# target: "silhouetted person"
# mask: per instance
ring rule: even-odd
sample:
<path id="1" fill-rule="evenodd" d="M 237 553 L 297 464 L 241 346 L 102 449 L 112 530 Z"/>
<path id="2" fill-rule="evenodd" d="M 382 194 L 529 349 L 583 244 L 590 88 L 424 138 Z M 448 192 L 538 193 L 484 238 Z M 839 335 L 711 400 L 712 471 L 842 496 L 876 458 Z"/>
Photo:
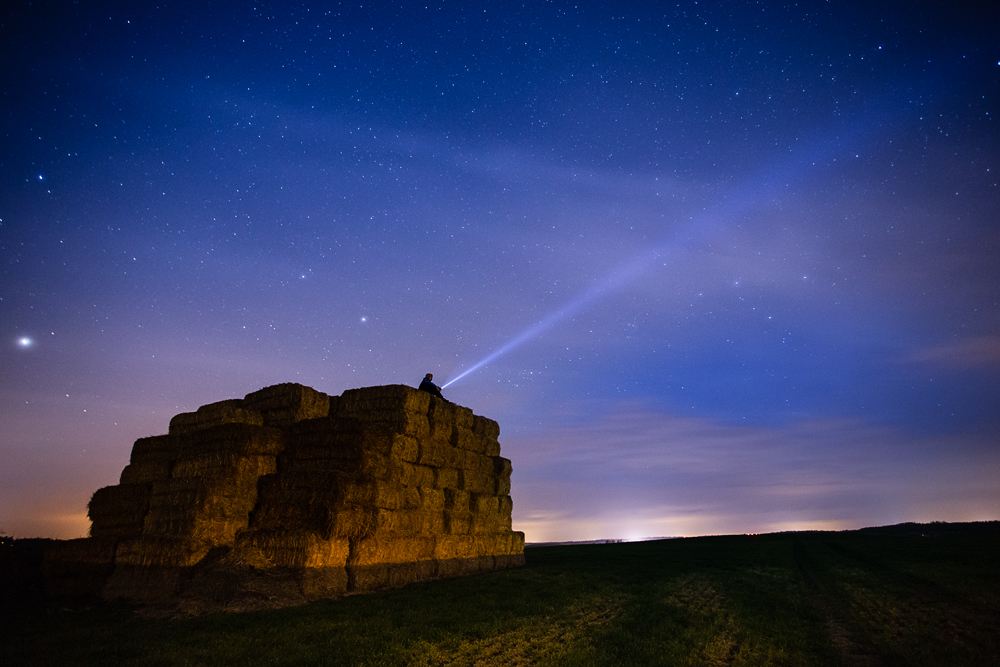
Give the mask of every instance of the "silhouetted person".
<path id="1" fill-rule="evenodd" d="M 441 392 L 441 388 L 432 382 L 434 376 L 430 373 L 427 373 L 425 377 L 421 382 L 419 386 L 419 390 L 424 391 L 432 395 L 445 400 Z"/>

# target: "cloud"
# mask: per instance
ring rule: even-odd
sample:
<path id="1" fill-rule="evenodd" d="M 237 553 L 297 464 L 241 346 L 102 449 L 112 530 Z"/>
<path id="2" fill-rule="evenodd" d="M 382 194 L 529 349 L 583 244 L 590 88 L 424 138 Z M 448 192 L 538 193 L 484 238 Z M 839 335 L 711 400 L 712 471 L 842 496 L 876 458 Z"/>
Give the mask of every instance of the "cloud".
<path id="1" fill-rule="evenodd" d="M 949 370 L 964 370 L 973 368 L 1000 367 L 1000 336 L 984 336 L 964 339 L 944 345 L 928 347 L 917 350 L 907 359 L 911 362 L 933 364 Z"/>
<path id="2" fill-rule="evenodd" d="M 703 418 L 681 416 L 633 404 L 616 404 L 586 422 L 521 434 L 503 440 L 504 453 L 514 461 L 515 529 L 524 530 L 529 541 L 760 532 L 812 528 L 848 528 L 923 520 L 962 520 L 995 518 L 1000 511 L 1000 456 L 985 436 L 913 437 L 897 430 L 850 419 L 805 420 L 777 427 L 726 425 Z"/>

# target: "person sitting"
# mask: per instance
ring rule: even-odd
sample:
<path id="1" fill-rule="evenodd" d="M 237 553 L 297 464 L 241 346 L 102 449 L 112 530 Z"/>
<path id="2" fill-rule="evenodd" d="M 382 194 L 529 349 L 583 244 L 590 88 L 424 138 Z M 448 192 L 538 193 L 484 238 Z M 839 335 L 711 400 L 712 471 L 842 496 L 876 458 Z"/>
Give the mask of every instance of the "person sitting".
<path id="1" fill-rule="evenodd" d="M 440 387 L 433 383 L 433 374 L 427 373 L 419 385 L 419 389 L 439 398 L 444 399 Z"/>

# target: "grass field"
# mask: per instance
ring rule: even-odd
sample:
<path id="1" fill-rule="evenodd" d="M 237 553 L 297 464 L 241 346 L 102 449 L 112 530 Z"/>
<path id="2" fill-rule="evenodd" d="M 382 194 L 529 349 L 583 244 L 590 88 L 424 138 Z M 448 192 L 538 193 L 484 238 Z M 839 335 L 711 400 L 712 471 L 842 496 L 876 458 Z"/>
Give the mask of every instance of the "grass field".
<path id="1" fill-rule="evenodd" d="M 971 531 L 946 531 L 925 537 L 917 535 L 815 532 L 693 538 L 633 543 L 528 548 L 525 567 L 279 610 L 181 619 L 143 619 L 129 607 L 91 602 L 4 605 L 2 665 L 18 665 L 604 665 L 1000 665 L 1000 531 L 993 525 Z"/>

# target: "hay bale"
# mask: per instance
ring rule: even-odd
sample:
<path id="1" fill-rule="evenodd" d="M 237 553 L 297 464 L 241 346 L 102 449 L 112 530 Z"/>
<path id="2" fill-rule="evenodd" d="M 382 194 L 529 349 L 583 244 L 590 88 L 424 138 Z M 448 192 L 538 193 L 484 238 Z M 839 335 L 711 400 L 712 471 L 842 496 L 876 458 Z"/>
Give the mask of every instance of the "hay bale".
<path id="1" fill-rule="evenodd" d="M 174 436 L 165 435 L 142 438 L 136 440 L 131 451 L 130 464 L 139 464 L 154 461 L 173 461 L 180 457 L 183 445 L 182 440 Z"/>
<path id="2" fill-rule="evenodd" d="M 169 460 L 149 460 L 138 463 L 129 463 L 123 470 L 120 477 L 120 484 L 142 484 L 169 479 L 173 465 L 173 461 Z"/>
<path id="3" fill-rule="evenodd" d="M 263 455 L 246 455 L 216 451 L 181 459 L 173 465 L 172 478 L 199 477 L 221 478 L 225 477 L 248 481 L 276 471 L 276 457 Z"/>
<path id="4" fill-rule="evenodd" d="M 505 496 L 510 494 L 512 468 L 510 460 L 499 456 L 492 457 L 494 464 L 494 476 L 496 480 L 496 486 L 495 493 L 499 496 Z"/>
<path id="5" fill-rule="evenodd" d="M 498 514 L 474 514 L 471 519 L 470 534 L 492 534 L 504 531 L 509 531 L 512 526 L 511 517 Z"/>
<path id="6" fill-rule="evenodd" d="M 137 539 L 124 540 L 118 543 L 115 557 L 116 573 L 121 565 L 128 565 L 144 567 L 190 567 L 199 562 L 210 550 L 214 545 L 210 542 L 172 537 L 145 536 Z"/>
<path id="7" fill-rule="evenodd" d="M 521 566 L 525 564 L 525 558 L 523 553 L 516 553 L 518 554 L 500 555 L 494 556 L 494 569 L 505 569 L 513 567 Z"/>
<path id="8" fill-rule="evenodd" d="M 147 516 L 143 533 L 148 536 L 181 538 L 210 543 L 214 546 L 230 546 L 239 532 L 246 529 L 248 522 L 247 513 L 243 512 L 240 516 L 206 516 L 202 513 L 186 513 L 166 515 L 160 514 Z"/>
<path id="9" fill-rule="evenodd" d="M 467 492 L 454 488 L 443 488 L 444 496 L 444 505 L 445 509 L 453 511 L 467 512 L 471 511 L 471 500 L 472 496 Z"/>
<path id="10" fill-rule="evenodd" d="M 250 528 L 257 530 L 306 530 L 325 531 L 329 510 L 342 506 L 339 495 L 339 475 L 305 471 L 283 473 L 262 477 L 259 483 L 258 503 L 253 512 Z"/>
<path id="11" fill-rule="evenodd" d="M 342 415 L 404 412 L 420 414 L 426 414 L 430 403 L 430 395 L 426 393 L 405 385 L 387 385 L 382 386 L 351 389 L 342 393 L 338 405 L 338 414 Z"/>
<path id="12" fill-rule="evenodd" d="M 461 576 L 465 576 L 488 570 L 494 569 L 494 558 L 488 557 L 482 557 L 460 558 L 441 560 L 437 560 L 437 576 L 443 578 L 448 578 Z"/>
<path id="13" fill-rule="evenodd" d="M 347 538 L 339 537 L 325 539 L 315 532 L 303 531 L 255 531 L 241 534 L 235 541 L 232 559 L 262 558 L 273 567 L 302 568 L 341 568 L 346 564 L 350 551 L 350 543 Z"/>
<path id="14" fill-rule="evenodd" d="M 243 399 L 231 399 L 200 406 L 196 412 L 182 413 L 174 416 L 170 421 L 168 435 L 184 435 L 200 430 L 226 424 L 238 424 L 263 425 L 265 420 L 260 412 L 244 409 Z"/>
<path id="15" fill-rule="evenodd" d="M 444 524 L 444 532 L 451 535 L 467 535 L 471 532 L 472 524 L 472 514 L 468 511 L 457 510 L 453 511 L 447 510 L 443 512 Z"/>
<path id="16" fill-rule="evenodd" d="M 491 419 L 478 415 L 474 415 L 471 429 L 474 434 L 487 440 L 497 441 L 500 434 L 500 428 L 498 423 Z"/>
<path id="17" fill-rule="evenodd" d="M 266 425 L 283 426 L 304 420 L 328 417 L 330 409 L 330 397 L 326 394 L 298 383 L 285 383 L 267 387 L 246 395 L 243 401 L 247 409 L 261 413 Z"/>
<path id="18" fill-rule="evenodd" d="M 367 482 L 362 480 L 353 479 L 344 481 L 339 487 L 339 498 L 342 503 L 388 509 L 398 509 L 402 508 L 400 489 L 398 485 L 379 480 L 372 480 Z"/>
<path id="19" fill-rule="evenodd" d="M 473 537 L 468 535 L 449 535 L 436 536 L 433 557 L 438 560 L 449 560 L 469 557 L 473 555 L 475 543 Z"/>
<path id="20" fill-rule="evenodd" d="M 445 509 L 445 498 L 444 491 L 440 489 L 425 487 L 420 487 L 418 491 L 420 500 L 419 507 L 424 510 L 435 511 L 441 511 Z"/>
<path id="21" fill-rule="evenodd" d="M 370 537 L 357 540 L 352 543 L 349 557 L 347 562 L 349 566 L 383 565 L 397 563 L 405 563 L 432 559 L 435 548 L 435 537 L 417 535 L 413 536 Z"/>
<path id="22" fill-rule="evenodd" d="M 123 537 L 141 534 L 143 522 L 148 510 L 151 496 L 149 484 L 121 484 L 98 489 L 93 495 L 88 505 L 88 515 L 92 523 L 90 534 L 93 537 Z"/>
<path id="23" fill-rule="evenodd" d="M 401 463 L 402 472 L 400 482 L 404 487 L 433 487 L 435 483 L 435 473 L 434 469 L 428 466 L 406 462 Z"/>
<path id="24" fill-rule="evenodd" d="M 491 475 L 469 472 L 463 472 L 462 477 L 462 489 L 471 493 L 488 494 L 495 494 L 497 490 L 497 480 Z"/>
<path id="25" fill-rule="evenodd" d="M 418 455 L 416 461 L 422 465 L 430 466 L 435 468 L 444 466 L 446 464 L 447 456 L 446 448 L 450 450 L 450 446 L 444 441 L 427 439 L 419 440 L 418 451 Z"/>
<path id="26" fill-rule="evenodd" d="M 496 474 L 495 470 L 496 464 L 494 458 L 471 452 L 466 452 L 464 470 L 476 474 L 492 476 Z"/>
<path id="27" fill-rule="evenodd" d="M 400 587 L 414 582 L 431 580 L 437 577 L 437 563 L 432 560 L 423 560 L 415 562 L 381 565 L 348 566 L 349 582 L 349 590 L 353 593 L 369 592 L 382 589 Z"/>
<path id="28" fill-rule="evenodd" d="M 499 498 L 492 494 L 474 493 L 470 495 L 470 504 L 471 510 L 474 514 L 495 515 L 499 513 Z"/>
<path id="29" fill-rule="evenodd" d="M 277 428 L 241 423 L 229 423 L 200 430 L 190 433 L 184 439 L 183 457 L 188 458 L 217 453 L 248 456 L 255 455 L 278 456 L 284 451 L 285 445 L 284 432 Z"/>
<path id="30" fill-rule="evenodd" d="M 434 488 L 441 489 L 461 489 L 463 485 L 463 471 L 452 468 L 434 468 Z"/>
<path id="31" fill-rule="evenodd" d="M 435 442 L 450 444 L 453 430 L 456 420 L 455 416 L 456 406 L 454 404 L 438 400 L 431 402 L 427 412 L 427 418 L 429 427 L 428 440 Z"/>

